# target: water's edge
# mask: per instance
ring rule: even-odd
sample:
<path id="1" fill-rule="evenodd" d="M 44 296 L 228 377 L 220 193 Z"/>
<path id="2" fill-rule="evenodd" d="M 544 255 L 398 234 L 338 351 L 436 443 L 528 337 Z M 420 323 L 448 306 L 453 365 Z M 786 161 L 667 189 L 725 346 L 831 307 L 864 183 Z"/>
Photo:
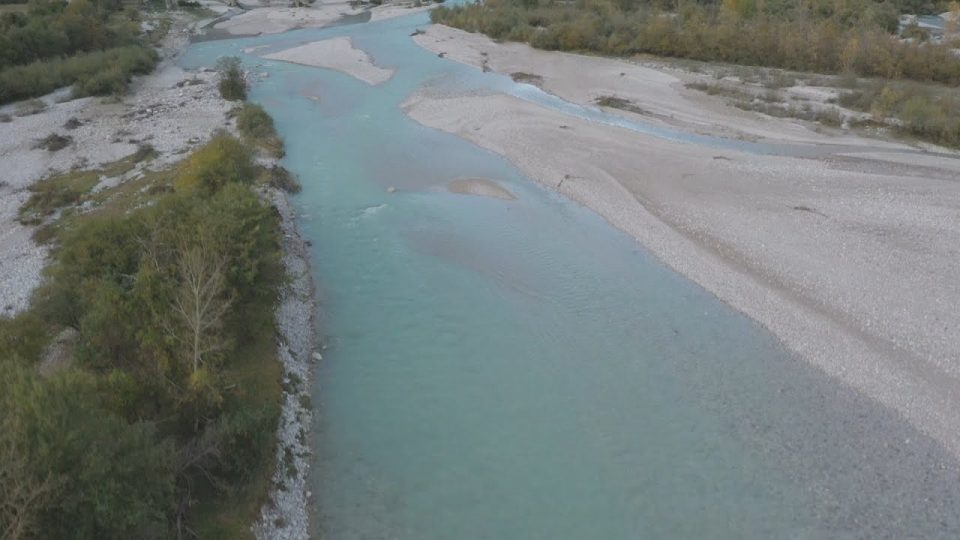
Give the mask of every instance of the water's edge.
<path id="1" fill-rule="evenodd" d="M 279 213 L 283 238 L 283 264 L 288 281 L 282 288 L 280 301 L 276 311 L 278 357 L 283 367 L 283 393 L 280 416 L 277 428 L 275 466 L 268 498 L 261 510 L 259 520 L 251 526 L 255 537 L 262 540 L 281 538 L 309 538 L 307 474 L 309 469 L 310 435 L 313 413 L 309 398 L 311 385 L 311 360 L 321 357 L 315 351 L 315 292 L 307 243 L 300 234 L 295 211 L 286 193 L 271 187 L 263 196 Z"/>

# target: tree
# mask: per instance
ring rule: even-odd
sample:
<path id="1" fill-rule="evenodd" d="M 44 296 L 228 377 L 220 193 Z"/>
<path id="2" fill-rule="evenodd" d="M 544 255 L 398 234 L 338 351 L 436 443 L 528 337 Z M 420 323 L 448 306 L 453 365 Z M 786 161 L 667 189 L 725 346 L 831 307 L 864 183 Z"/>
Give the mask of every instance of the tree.
<path id="1" fill-rule="evenodd" d="M 0 538 L 8 540 L 19 540 L 38 535 L 41 528 L 40 518 L 43 510 L 53 497 L 61 482 L 49 473 L 39 478 L 33 476 L 28 458 L 17 447 L 13 438 L 7 437 L 0 441 L 0 484 L 3 488 L 0 492 Z M 0 425 L 0 429 L 7 430 L 9 426 Z"/>
<path id="2" fill-rule="evenodd" d="M 196 376 L 205 363 L 207 356 L 225 349 L 226 345 L 222 330 L 225 315 L 231 306 L 232 298 L 226 290 L 225 273 L 228 261 L 222 250 L 202 232 L 194 243 L 186 239 L 180 241 L 178 270 L 180 285 L 174 303 L 174 308 L 184 331 L 177 339 L 187 347 L 192 376 Z"/>

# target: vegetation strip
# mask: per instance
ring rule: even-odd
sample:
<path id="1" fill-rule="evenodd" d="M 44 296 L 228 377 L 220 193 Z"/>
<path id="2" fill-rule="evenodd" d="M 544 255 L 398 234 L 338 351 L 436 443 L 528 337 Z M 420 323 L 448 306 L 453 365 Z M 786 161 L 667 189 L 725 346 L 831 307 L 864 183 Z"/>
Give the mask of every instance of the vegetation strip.
<path id="1" fill-rule="evenodd" d="M 126 8 L 117 0 L 75 0 L 69 3 L 63 2 L 34 0 L 22 11 L 5 13 L 0 18 L 0 104 L 47 94 L 59 88 L 73 85 L 73 97 L 97 95 L 116 95 L 125 91 L 133 75 L 150 73 L 158 60 L 157 54 L 149 45 L 161 36 L 143 36 L 140 29 L 140 14 L 134 7 Z"/>
<path id="2" fill-rule="evenodd" d="M 755 0 L 698 1 L 677 6 L 652 0 L 554 2 L 547 0 L 498 0 L 435 9 L 431 14 L 432 21 L 469 31 L 484 33 L 495 39 L 526 42 L 537 48 L 627 56 L 645 54 L 839 75 L 836 79 L 847 82 L 839 104 L 870 114 L 870 121 L 856 120 L 848 125 L 876 126 L 942 145 L 960 147 L 960 35 L 948 36 L 938 42 L 916 37 L 909 27 L 896 36 L 900 13 L 945 11 L 952 6 L 944 2 L 925 4 L 903 0 L 878 3 L 867 0 L 837 1 L 766 2 Z M 777 116 L 797 117 L 832 125 L 847 125 L 839 111 L 781 104 L 774 91 L 770 99 L 734 99 L 732 105 Z M 597 104 L 629 110 L 636 106 L 613 96 L 604 96 Z M 691 85 L 712 94 L 733 92 L 730 88 L 702 83 Z M 515 80 L 524 80 L 524 74 L 514 74 Z"/>
<path id="3" fill-rule="evenodd" d="M 277 510 L 261 511 L 276 485 L 276 463 L 295 466 L 300 489 L 304 494 L 309 408 L 307 363 L 310 355 L 312 298 L 303 245 L 292 255 L 293 215 L 282 194 L 270 186 L 300 189 L 295 180 L 282 166 L 257 164 L 252 156 L 262 150 L 270 161 L 284 152 L 270 118 L 260 107 L 245 103 L 239 110 L 243 141 L 223 131 L 174 167 L 151 170 L 155 151 L 147 145 L 128 157 L 94 170 L 67 171 L 36 183 L 20 212 L 20 221 L 38 226 L 34 239 L 52 245 L 52 262 L 28 309 L 12 319 L 0 319 L 0 364 L 8 375 L 0 383 L 0 529 L 2 538 L 80 538 L 251 537 L 258 517 Z M 278 425 L 283 443 L 280 455 L 276 454 Z M 296 428 L 294 445 L 282 433 Z M 291 297 L 300 313 L 290 314 Z"/>

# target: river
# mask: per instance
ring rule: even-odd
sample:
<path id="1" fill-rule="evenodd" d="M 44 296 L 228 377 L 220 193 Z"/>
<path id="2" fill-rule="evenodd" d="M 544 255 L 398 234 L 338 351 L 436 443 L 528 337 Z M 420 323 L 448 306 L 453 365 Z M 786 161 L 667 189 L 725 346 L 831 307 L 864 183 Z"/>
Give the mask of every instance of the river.
<path id="1" fill-rule="evenodd" d="M 509 162 L 464 140 L 411 122 L 399 106 L 420 87 L 447 94 L 506 92 L 575 114 L 594 115 L 507 79 L 445 60 L 414 45 L 409 34 L 429 22 L 426 13 L 391 20 L 294 31 L 276 35 L 195 43 L 180 62 L 187 67 L 212 66 L 220 55 L 237 55 L 259 77 L 250 94 L 271 113 L 288 146 L 284 165 L 298 175 L 305 189 L 293 199 L 311 247 L 327 351 L 316 372 L 312 517 L 314 533 L 328 539 L 529 539 L 958 537 L 960 477 L 950 455 L 903 420 L 792 356 L 769 333 L 659 262 L 635 242 L 591 212 L 524 178 Z M 380 65 L 397 70 L 388 82 L 372 87 L 343 73 L 262 59 L 242 51 L 256 46 L 259 54 L 336 36 L 349 36 Z M 514 201 L 448 193 L 446 183 L 460 177 L 491 178 L 516 195 Z M 689 144 L 746 144 L 689 135 Z M 685 141 L 683 133 L 652 133 Z"/>

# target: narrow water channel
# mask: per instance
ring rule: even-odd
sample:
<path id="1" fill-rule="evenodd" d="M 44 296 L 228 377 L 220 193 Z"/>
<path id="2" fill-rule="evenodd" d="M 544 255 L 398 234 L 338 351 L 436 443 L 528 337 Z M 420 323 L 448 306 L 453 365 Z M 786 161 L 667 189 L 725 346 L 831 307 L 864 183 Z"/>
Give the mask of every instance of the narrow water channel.
<path id="1" fill-rule="evenodd" d="M 194 44 L 181 62 L 188 67 L 212 66 L 220 55 L 238 55 L 259 78 L 250 95 L 273 115 L 287 144 L 286 166 L 298 175 L 305 189 L 295 199 L 304 235 L 312 241 L 314 272 L 320 291 L 323 336 L 329 347 L 316 375 L 312 520 L 317 536 L 327 539 L 530 539 L 959 537 L 960 533 L 960 475 L 946 451 L 895 416 L 786 353 L 767 332 L 658 262 L 641 247 L 591 212 L 529 182 L 504 159 L 453 136 L 420 126 L 405 116 L 399 104 L 424 84 L 437 91 L 530 93 L 510 80 L 444 60 L 414 45 L 409 34 L 429 21 L 421 14 L 392 20 Z M 258 54 L 345 34 L 395 76 L 375 87 L 338 72 L 260 59 L 242 51 L 255 46 Z M 461 176 L 493 179 L 516 195 L 513 201 L 448 193 L 445 184 Z M 690 135 L 669 134 L 688 144 L 713 144 Z"/>

